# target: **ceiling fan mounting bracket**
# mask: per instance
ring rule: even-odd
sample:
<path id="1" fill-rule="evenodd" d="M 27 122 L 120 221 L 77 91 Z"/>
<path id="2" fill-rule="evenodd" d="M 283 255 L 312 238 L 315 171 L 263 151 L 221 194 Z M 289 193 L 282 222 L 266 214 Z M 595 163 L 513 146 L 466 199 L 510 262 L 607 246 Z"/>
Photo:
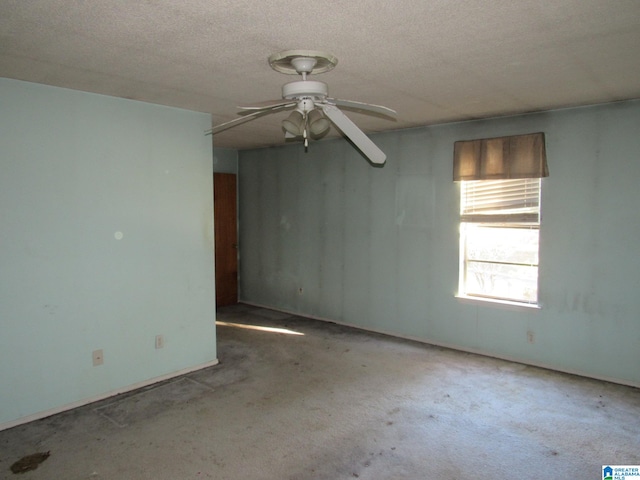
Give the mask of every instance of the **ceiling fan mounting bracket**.
<path id="1" fill-rule="evenodd" d="M 319 74 L 332 70 L 336 65 L 338 61 L 336 57 L 329 53 L 311 50 L 287 50 L 271 55 L 268 60 L 270 67 L 281 73 L 294 75 Z"/>

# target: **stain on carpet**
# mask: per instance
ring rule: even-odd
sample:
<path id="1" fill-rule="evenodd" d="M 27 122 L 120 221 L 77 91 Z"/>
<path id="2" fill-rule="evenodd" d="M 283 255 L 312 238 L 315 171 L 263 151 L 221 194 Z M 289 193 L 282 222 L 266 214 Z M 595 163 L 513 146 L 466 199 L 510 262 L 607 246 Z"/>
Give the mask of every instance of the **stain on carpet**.
<path id="1" fill-rule="evenodd" d="M 46 452 L 41 452 L 32 454 L 24 457 L 12 464 L 10 468 L 14 474 L 20 474 L 37 469 L 39 465 L 43 462 L 50 456 L 50 451 Z"/>

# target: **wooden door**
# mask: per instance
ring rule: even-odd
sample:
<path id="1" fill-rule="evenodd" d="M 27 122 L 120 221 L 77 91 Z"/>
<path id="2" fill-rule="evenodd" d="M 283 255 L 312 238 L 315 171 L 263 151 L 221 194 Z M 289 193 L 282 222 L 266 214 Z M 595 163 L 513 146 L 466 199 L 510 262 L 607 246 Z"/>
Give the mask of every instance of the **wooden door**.
<path id="1" fill-rule="evenodd" d="M 216 303 L 217 307 L 238 303 L 238 249 L 237 226 L 237 186 L 235 174 L 214 173 L 214 200 L 215 266 L 216 292 Z"/>

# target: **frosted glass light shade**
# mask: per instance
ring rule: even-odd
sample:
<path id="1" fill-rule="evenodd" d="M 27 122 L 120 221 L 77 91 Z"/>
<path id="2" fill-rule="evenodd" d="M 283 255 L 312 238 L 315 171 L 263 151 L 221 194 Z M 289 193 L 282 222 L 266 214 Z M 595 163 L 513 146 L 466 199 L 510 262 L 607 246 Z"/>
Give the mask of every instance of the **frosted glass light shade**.
<path id="1" fill-rule="evenodd" d="M 303 116 L 299 111 L 295 110 L 285 119 L 282 123 L 283 128 L 289 133 L 295 136 L 300 136 L 303 132 L 303 124 L 304 120 Z"/>
<path id="2" fill-rule="evenodd" d="M 311 133 L 318 136 L 326 132 L 330 127 L 330 121 L 317 109 L 310 112 L 308 116 L 309 120 L 309 126 Z"/>

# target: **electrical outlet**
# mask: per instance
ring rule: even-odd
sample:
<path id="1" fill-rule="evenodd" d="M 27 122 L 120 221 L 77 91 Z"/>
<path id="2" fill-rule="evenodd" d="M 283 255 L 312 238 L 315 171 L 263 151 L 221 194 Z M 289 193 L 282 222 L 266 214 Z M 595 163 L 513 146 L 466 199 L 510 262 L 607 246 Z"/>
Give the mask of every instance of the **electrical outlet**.
<path id="1" fill-rule="evenodd" d="M 163 335 L 156 335 L 155 340 L 155 348 L 158 349 L 163 348 L 164 346 L 164 339 Z"/>
<path id="2" fill-rule="evenodd" d="M 104 359 L 103 354 L 103 350 L 101 349 L 97 349 L 99 350 L 94 350 L 92 353 L 93 366 L 98 366 L 103 364 Z"/>
<path id="3" fill-rule="evenodd" d="M 533 344 L 535 340 L 534 332 L 532 331 L 527 331 L 527 339 L 528 343 Z"/>
<path id="4" fill-rule="evenodd" d="M 302 295 L 303 293 L 303 287 L 299 287 L 298 292 L 299 295 Z"/>

